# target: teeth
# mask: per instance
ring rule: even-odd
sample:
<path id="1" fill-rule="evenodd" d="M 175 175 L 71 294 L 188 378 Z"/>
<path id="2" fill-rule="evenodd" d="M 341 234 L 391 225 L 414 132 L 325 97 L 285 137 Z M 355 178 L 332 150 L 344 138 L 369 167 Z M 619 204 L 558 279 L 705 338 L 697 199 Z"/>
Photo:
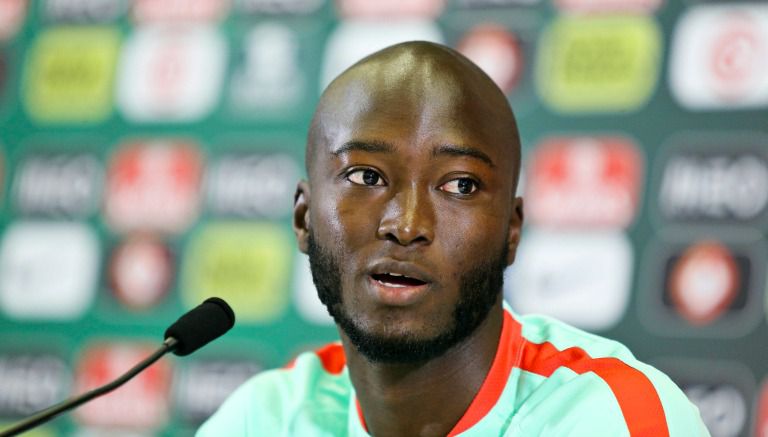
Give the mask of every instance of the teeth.
<path id="1" fill-rule="evenodd" d="M 395 273 L 387 273 L 388 275 L 398 277 L 403 277 L 406 275 L 403 275 Z"/>
<path id="2" fill-rule="evenodd" d="M 388 287 L 395 288 L 404 288 L 405 286 L 406 285 L 390 283 L 379 280 L 379 283 Z"/>

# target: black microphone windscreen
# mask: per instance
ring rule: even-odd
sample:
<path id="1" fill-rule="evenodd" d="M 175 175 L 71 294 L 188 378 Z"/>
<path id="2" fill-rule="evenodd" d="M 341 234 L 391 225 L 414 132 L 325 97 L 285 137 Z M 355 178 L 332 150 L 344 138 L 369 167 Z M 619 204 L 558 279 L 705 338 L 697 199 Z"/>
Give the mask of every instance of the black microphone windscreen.
<path id="1" fill-rule="evenodd" d="M 226 332 L 234 325 L 235 319 L 234 312 L 224 300 L 216 297 L 212 297 L 207 299 L 201 304 L 183 315 L 165 331 L 164 338 L 172 337 L 178 341 L 173 354 L 180 356 L 188 355 Z"/>

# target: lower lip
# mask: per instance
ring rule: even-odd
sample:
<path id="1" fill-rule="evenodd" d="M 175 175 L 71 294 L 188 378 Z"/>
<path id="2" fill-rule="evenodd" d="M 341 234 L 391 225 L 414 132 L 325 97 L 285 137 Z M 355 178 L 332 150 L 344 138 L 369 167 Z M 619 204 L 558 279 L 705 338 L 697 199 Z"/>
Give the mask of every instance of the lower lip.
<path id="1" fill-rule="evenodd" d="M 391 286 L 370 277 L 368 279 L 372 287 L 374 295 L 382 304 L 392 306 L 407 306 L 415 303 L 421 299 L 426 293 L 429 286 L 427 283 L 416 286 Z"/>

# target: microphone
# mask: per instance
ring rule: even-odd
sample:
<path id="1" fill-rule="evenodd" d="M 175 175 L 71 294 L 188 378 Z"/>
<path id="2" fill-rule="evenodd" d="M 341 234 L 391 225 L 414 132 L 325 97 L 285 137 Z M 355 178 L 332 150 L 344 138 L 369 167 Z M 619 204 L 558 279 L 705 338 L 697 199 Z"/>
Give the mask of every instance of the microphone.
<path id="1" fill-rule="evenodd" d="M 95 398 L 110 392 L 119 387 L 158 360 L 168 352 L 172 352 L 178 356 L 186 356 L 227 332 L 234 325 L 235 319 L 234 312 L 224 300 L 216 297 L 212 297 L 183 315 L 165 331 L 164 340 L 160 348 L 151 355 L 136 365 L 127 372 L 112 382 L 52 406 L 33 415 L 0 432 L 0 437 L 9 437 L 14 436 L 43 424 L 62 413 L 75 408 Z"/>
<path id="2" fill-rule="evenodd" d="M 183 315 L 165 331 L 164 337 L 167 339 L 172 338 L 177 342 L 172 352 L 178 356 L 187 356 L 206 344 L 224 334 L 234 325 L 235 319 L 234 312 L 225 301 L 217 297 L 212 297 L 205 300 L 202 304 Z"/>

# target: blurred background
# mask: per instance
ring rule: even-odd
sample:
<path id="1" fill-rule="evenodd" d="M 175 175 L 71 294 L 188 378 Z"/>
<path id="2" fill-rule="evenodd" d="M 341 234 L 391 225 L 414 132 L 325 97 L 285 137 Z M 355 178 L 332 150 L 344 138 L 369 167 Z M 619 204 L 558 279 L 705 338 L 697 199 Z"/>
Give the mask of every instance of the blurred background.
<path id="1" fill-rule="evenodd" d="M 766 291 L 768 212 L 768 2 L 685 0 L 133 0 L 0 0 L 0 427 L 66 397 L 113 379 L 159 345 L 166 325 L 210 295 L 223 297 L 234 307 L 239 321 L 231 333 L 187 359 L 165 358 L 122 389 L 28 435 L 47 436 L 187 436 L 210 415 L 233 388 L 258 371 L 284 364 L 299 352 L 338 338 L 335 329 L 316 297 L 305 258 L 296 249 L 289 221 L 295 182 L 302 177 L 305 131 L 322 88 L 338 73 L 364 55 L 397 42 L 415 39 L 437 41 L 456 48 L 480 65 L 507 94 L 519 121 L 525 160 L 520 192 L 525 197 L 527 222 L 517 263 L 506 272 L 505 295 L 516 311 L 545 313 L 627 344 L 638 357 L 666 371 L 698 406 L 713 436 L 768 436 L 768 337 Z"/>

